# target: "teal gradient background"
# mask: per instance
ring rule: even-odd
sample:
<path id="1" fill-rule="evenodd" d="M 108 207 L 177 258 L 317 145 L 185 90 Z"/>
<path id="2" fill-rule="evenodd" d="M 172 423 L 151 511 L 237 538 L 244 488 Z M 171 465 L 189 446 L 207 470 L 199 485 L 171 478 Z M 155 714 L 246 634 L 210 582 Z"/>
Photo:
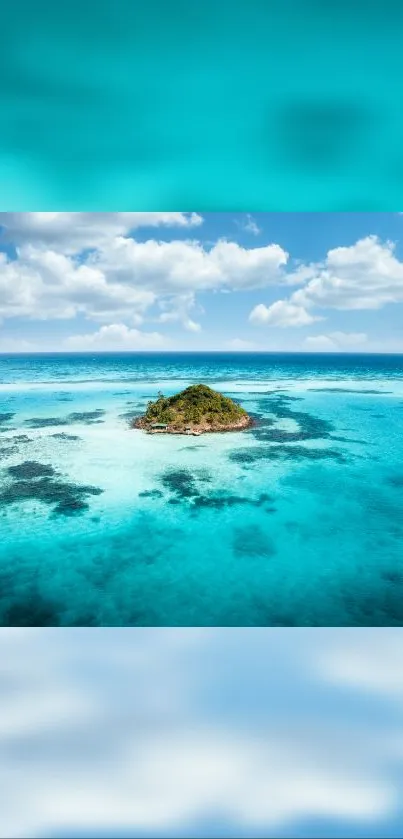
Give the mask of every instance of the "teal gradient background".
<path id="1" fill-rule="evenodd" d="M 0 6 L 0 210 L 189 210 L 399 210 L 403 180 L 403 121 L 401 79 L 403 4 L 398 0 L 339 2 L 312 0 L 251 0 L 247 2 L 164 0 L 112 0 L 58 3 L 47 0 L 17 0 Z"/>

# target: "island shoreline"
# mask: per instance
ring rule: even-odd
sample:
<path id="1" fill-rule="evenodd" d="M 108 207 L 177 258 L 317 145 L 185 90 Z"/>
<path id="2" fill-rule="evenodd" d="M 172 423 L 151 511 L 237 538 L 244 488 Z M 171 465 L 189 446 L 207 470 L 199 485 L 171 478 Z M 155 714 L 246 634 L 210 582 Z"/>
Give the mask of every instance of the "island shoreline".
<path id="1" fill-rule="evenodd" d="M 178 434 L 186 436 L 200 436 L 206 433 L 223 433 L 246 430 L 254 425 L 254 421 L 240 405 L 229 398 L 205 385 L 201 384 L 190 386 L 183 391 L 166 399 L 160 391 L 157 400 L 149 402 L 145 414 L 132 418 L 131 428 L 142 430 L 150 434 Z"/>
<path id="2" fill-rule="evenodd" d="M 223 433 L 227 433 L 248 430 L 256 426 L 256 419 L 249 417 L 237 424 L 233 424 L 223 427 L 217 428 L 206 426 L 192 426 L 189 431 L 182 429 L 169 428 L 169 426 L 165 429 L 152 429 L 143 419 L 143 417 L 134 418 L 131 424 L 131 428 L 135 430 L 141 430 L 148 434 L 162 434 L 186 436 L 200 436 L 204 434 Z"/>

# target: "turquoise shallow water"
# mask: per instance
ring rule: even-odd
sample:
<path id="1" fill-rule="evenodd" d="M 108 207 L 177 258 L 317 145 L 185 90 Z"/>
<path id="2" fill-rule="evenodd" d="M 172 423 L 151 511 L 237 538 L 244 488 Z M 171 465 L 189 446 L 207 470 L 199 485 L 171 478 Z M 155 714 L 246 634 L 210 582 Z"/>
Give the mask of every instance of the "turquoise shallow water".
<path id="1" fill-rule="evenodd" d="M 115 354 L 106 355 L 0 356 L 0 623 L 12 625 L 403 625 L 403 356 L 271 354 Z M 167 395 L 188 384 L 203 381 L 239 400 L 256 418 L 256 426 L 247 432 L 209 435 L 198 438 L 151 436 L 130 429 L 129 421 L 161 388 Z"/>

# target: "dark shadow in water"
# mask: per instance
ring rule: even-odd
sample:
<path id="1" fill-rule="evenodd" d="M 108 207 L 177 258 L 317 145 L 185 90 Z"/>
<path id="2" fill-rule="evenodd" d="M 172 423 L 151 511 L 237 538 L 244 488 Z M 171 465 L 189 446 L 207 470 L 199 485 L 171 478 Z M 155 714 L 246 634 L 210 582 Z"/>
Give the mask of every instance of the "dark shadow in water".
<path id="1" fill-rule="evenodd" d="M 264 532 L 261 528 L 251 525 L 238 527 L 234 528 L 234 535 L 232 547 L 235 556 L 241 558 L 246 557 L 270 558 L 276 554 L 276 548 L 273 542 Z"/>
<path id="2" fill-rule="evenodd" d="M 18 479 L 30 480 L 36 478 L 55 475 L 55 469 L 50 465 L 41 463 L 34 461 L 25 461 L 24 463 L 9 467 L 7 471 L 13 478 Z"/>
<path id="3" fill-rule="evenodd" d="M 353 626 L 403 626 L 403 573 L 398 569 L 389 568 L 381 571 L 377 583 L 369 588 L 359 589 L 358 585 L 353 585 L 349 591 L 345 586 L 341 592 L 341 602 L 345 612 L 345 624 Z"/>
<path id="4" fill-rule="evenodd" d="M 87 496 L 99 496 L 103 492 L 102 488 L 66 482 L 49 464 L 41 464 L 35 461 L 27 461 L 16 466 L 9 467 L 8 474 L 12 478 L 12 482 L 6 485 L 0 492 L 0 507 L 35 500 L 52 507 L 55 515 L 72 516 L 88 510 Z"/>
<path id="5" fill-rule="evenodd" d="M 392 569 L 388 569 L 381 572 L 381 578 L 385 581 L 397 585 L 403 585 L 403 569 L 401 570 Z"/>
<path id="6" fill-rule="evenodd" d="M 38 429 L 56 426 L 69 425 L 69 421 L 65 418 L 49 417 L 43 418 L 33 418 L 26 420 L 25 424 L 34 429 Z"/>
<path id="7" fill-rule="evenodd" d="M 157 489 L 152 489 L 154 490 L 147 490 L 140 492 L 139 493 L 139 497 L 152 498 L 159 498 L 163 497 L 163 492 Z"/>
<path id="8" fill-rule="evenodd" d="M 15 413 L 11 412 L 2 412 L 4 413 L 0 413 L 0 424 L 3 424 L 9 422 L 15 415 Z"/>
<path id="9" fill-rule="evenodd" d="M 56 433 L 51 435 L 52 438 L 57 440 L 69 442 L 78 441 L 82 439 L 78 435 L 74 435 L 63 432 L 59 432 L 61 433 Z"/>
<path id="10" fill-rule="evenodd" d="M 29 627 L 60 626 L 60 606 L 40 593 L 36 585 L 20 579 L 17 588 L 14 575 L 2 572 L 0 576 L 0 626 Z"/>
<path id="11" fill-rule="evenodd" d="M 174 494 L 177 498 L 182 499 L 191 498 L 197 496 L 199 493 L 195 480 L 192 474 L 186 470 L 179 469 L 177 470 L 171 470 L 163 473 L 160 479 L 162 484 L 165 489 Z"/>
<path id="12" fill-rule="evenodd" d="M 96 410 L 84 412 L 74 412 L 65 417 L 49 417 L 37 418 L 35 417 L 27 420 L 25 424 L 34 429 L 45 428 L 55 426 L 66 426 L 78 423 L 84 423 L 89 425 L 102 423 L 103 421 L 102 417 L 106 412 L 102 409 L 96 409 Z"/>
<path id="13" fill-rule="evenodd" d="M 27 627 L 59 626 L 59 609 L 52 604 L 36 594 L 34 596 L 25 598 L 11 605 L 5 612 L 2 621 L 2 626 Z"/>
<path id="14" fill-rule="evenodd" d="M 248 396 L 242 398 L 242 402 L 255 402 L 262 400 L 275 399 L 278 397 L 285 401 L 292 402 L 304 401 L 304 397 L 300 396 L 290 395 L 285 392 L 287 388 L 275 388 L 277 389 L 264 391 L 265 390 L 255 391 L 248 391 Z M 236 400 L 239 396 L 239 392 L 232 392 L 228 391 L 228 394 L 233 396 Z"/>
<path id="15" fill-rule="evenodd" d="M 403 489 L 403 473 L 398 473 L 396 474 L 388 477 L 387 482 L 389 485 L 397 489 Z"/>
<path id="16" fill-rule="evenodd" d="M 290 401 L 294 401 L 294 398 L 282 394 L 263 398 L 258 401 L 258 409 L 264 413 L 270 413 L 277 419 L 291 419 L 300 426 L 297 431 L 289 431 L 274 427 L 272 419 L 267 417 L 257 417 L 255 427 L 248 432 L 261 442 L 299 442 L 314 439 L 328 439 L 334 430 L 333 424 L 328 421 L 312 415 L 306 412 L 294 411 L 289 405 Z"/>
<path id="17" fill-rule="evenodd" d="M 221 510 L 230 507 L 241 505 L 250 505 L 251 501 L 247 498 L 242 496 L 226 494 L 223 495 L 205 496 L 200 495 L 195 498 L 193 504 L 193 508 L 209 508 Z"/>
<path id="18" fill-rule="evenodd" d="M 189 502 L 189 509 L 194 513 L 202 509 L 213 509 L 220 510 L 238 505 L 261 506 L 272 504 L 273 498 L 266 493 L 262 493 L 257 499 L 253 499 L 231 493 L 221 492 L 209 495 L 201 491 L 195 479 L 203 483 L 211 483 L 212 479 L 210 474 L 206 469 L 193 473 L 185 469 L 179 470 L 170 470 L 162 474 L 160 479 L 162 485 L 172 496 L 167 502 L 171 504 L 177 504 L 181 502 Z M 266 508 L 268 512 L 276 512 L 272 506 Z"/>
<path id="19" fill-rule="evenodd" d="M 275 445 L 245 448 L 246 449 L 239 449 L 229 453 L 228 457 L 233 462 L 245 466 L 264 461 L 279 461 L 283 460 L 306 461 L 320 461 L 328 459 L 342 463 L 346 463 L 346 458 L 342 453 L 332 449 L 317 449 L 291 444 L 293 445 Z"/>
<path id="20" fill-rule="evenodd" d="M 92 411 L 80 412 L 74 412 L 68 415 L 67 420 L 71 423 L 83 423 L 90 424 L 95 423 L 102 422 L 102 418 L 106 413 L 104 409 L 96 409 Z"/>
<path id="21" fill-rule="evenodd" d="M 199 495 L 193 499 L 191 510 L 194 512 L 200 509 L 212 509 L 221 510 L 236 506 L 242 506 L 263 507 L 267 504 L 273 504 L 273 497 L 266 493 L 261 493 L 257 499 L 250 498 L 233 494 L 222 493 L 214 495 Z M 271 506 L 265 508 L 267 512 L 275 512 L 275 508 Z"/>

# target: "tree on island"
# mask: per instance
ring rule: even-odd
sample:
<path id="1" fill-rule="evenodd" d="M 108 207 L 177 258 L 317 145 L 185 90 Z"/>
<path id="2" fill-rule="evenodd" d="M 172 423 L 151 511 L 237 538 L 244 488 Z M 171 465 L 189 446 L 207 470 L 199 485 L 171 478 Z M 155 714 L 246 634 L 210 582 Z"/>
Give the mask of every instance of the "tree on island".
<path id="1" fill-rule="evenodd" d="M 250 418 L 244 409 L 231 399 L 203 384 L 191 386 L 171 397 L 165 397 L 160 391 L 156 400 L 148 403 L 146 413 L 141 417 L 134 421 L 133 426 L 150 430 L 155 426 L 166 426 L 173 432 L 179 432 L 187 429 L 202 431 L 227 430 L 247 427 L 250 423 Z"/>

